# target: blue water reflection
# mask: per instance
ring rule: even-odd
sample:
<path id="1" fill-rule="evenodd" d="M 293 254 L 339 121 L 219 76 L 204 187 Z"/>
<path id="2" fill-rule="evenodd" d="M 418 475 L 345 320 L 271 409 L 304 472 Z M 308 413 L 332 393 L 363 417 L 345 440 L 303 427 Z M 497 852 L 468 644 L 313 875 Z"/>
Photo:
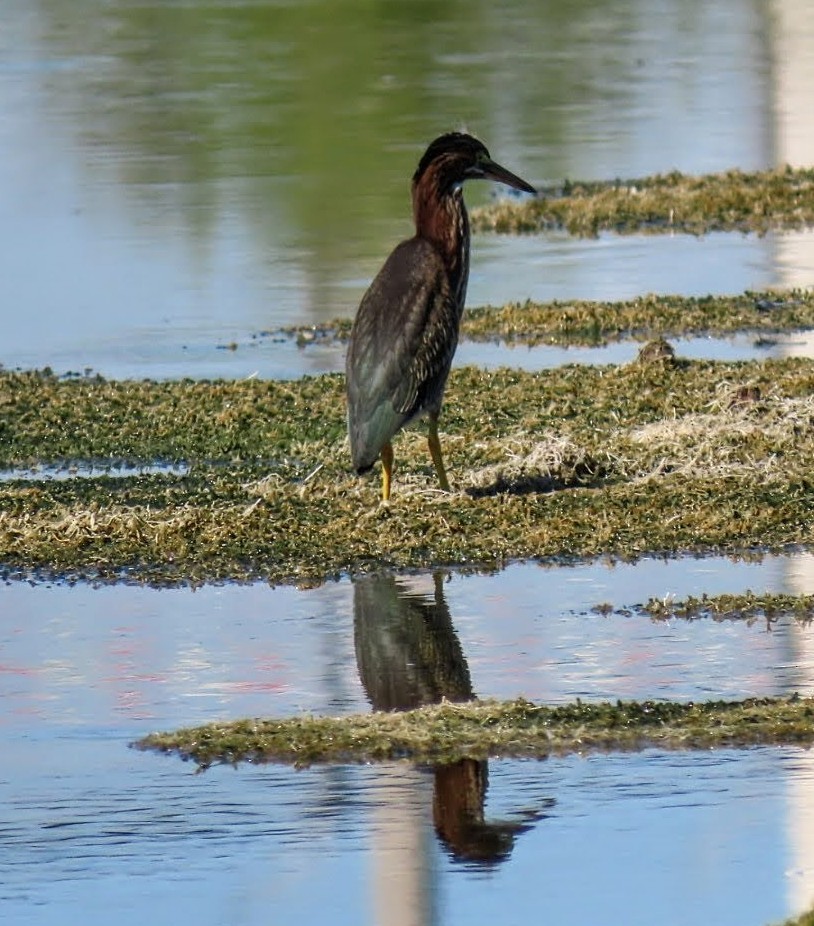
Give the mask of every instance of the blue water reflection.
<path id="1" fill-rule="evenodd" d="M 392 921 L 394 903 L 414 922 L 485 922 L 497 915 L 519 923 L 543 915 L 567 924 L 598 918 L 642 924 L 670 897 L 667 923 L 691 923 L 702 908 L 722 923 L 763 924 L 805 907 L 814 896 L 814 860 L 805 835 L 813 818 L 811 756 L 800 749 L 769 749 L 552 758 L 542 763 L 492 760 L 465 770 L 449 792 L 437 771 L 396 764 L 294 770 L 272 766 L 215 767 L 200 775 L 179 760 L 129 750 L 126 743 L 147 731 L 223 718 L 304 711 L 336 713 L 412 703 L 440 696 L 526 696 L 554 702 L 582 697 L 729 697 L 811 690 L 814 668 L 811 628 L 789 623 L 652 622 L 641 617 L 599 616 L 590 608 L 606 601 L 619 608 L 657 596 L 809 587 L 810 557 L 770 557 L 761 563 L 706 559 L 550 568 L 515 566 L 494 576 L 389 576 L 336 583 L 308 591 L 259 585 L 163 590 L 135 587 L 7 585 L 0 590 L 0 688 L 4 760 L 0 775 L 0 903 L 6 923 L 134 922 L 148 915 L 159 924 L 190 916 L 202 923 L 267 923 L 269 904 L 284 921 L 323 922 L 328 898 L 344 904 L 332 919 L 349 923 Z"/>
<path id="2" fill-rule="evenodd" d="M 13 583 L 0 588 L 0 678 L 4 707 L 0 730 L 80 728 L 105 735 L 123 729 L 135 732 L 228 717 L 312 711 L 337 714 L 365 708 L 369 703 L 359 679 L 353 623 L 353 585 L 345 580 L 307 591 L 256 584 L 158 590 L 134 586 L 50 586 Z M 565 567 L 513 566 L 495 575 L 450 576 L 442 592 L 468 665 L 473 690 L 478 697 L 527 697 L 548 702 L 626 697 L 703 698 L 717 695 L 731 698 L 812 690 L 807 628 L 790 622 L 746 627 L 741 622 L 685 621 L 652 622 L 642 617 L 602 616 L 591 610 L 602 603 L 621 609 L 657 597 L 787 589 L 793 569 L 795 586 L 812 592 L 809 558 L 803 555 L 749 562 L 715 558 L 640 561 L 637 565 L 594 563 Z M 434 596 L 432 575 L 399 579 L 400 594 Z"/>
<path id="3" fill-rule="evenodd" d="M 400 914 L 415 923 L 525 922 L 544 917 L 566 924 L 590 921 L 648 923 L 657 909 L 665 923 L 692 924 L 702 909 L 721 924 L 756 926 L 777 920 L 796 907 L 791 898 L 797 883 L 811 884 L 811 859 L 795 857 L 794 788 L 810 792 L 814 782 L 809 754 L 795 749 L 558 758 L 543 763 L 491 761 L 487 814 L 501 818 L 517 814 L 518 805 L 545 815 L 518 841 L 510 860 L 498 869 L 463 867 L 432 838 L 432 773 L 406 767 L 313 769 L 298 772 L 279 768 L 217 768 L 197 776 L 167 760 L 128 751 L 118 742 L 73 737 L 44 744 L 27 740 L 15 745 L 2 776 L 4 820 L 0 825 L 0 907 L 8 924 L 139 923 L 147 913 L 157 925 L 189 918 L 201 924 L 267 923 L 271 909 L 279 920 L 321 924 L 330 906 L 332 923 L 380 923 L 402 905 Z"/>

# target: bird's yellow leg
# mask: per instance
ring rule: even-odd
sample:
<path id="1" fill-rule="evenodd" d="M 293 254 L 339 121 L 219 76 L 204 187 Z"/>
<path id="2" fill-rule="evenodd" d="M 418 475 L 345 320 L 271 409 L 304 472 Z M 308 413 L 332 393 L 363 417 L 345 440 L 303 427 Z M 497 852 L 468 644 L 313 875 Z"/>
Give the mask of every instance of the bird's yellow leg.
<path id="1" fill-rule="evenodd" d="M 438 419 L 437 415 L 429 415 L 429 424 L 428 443 L 430 452 L 438 477 L 442 491 L 450 492 L 450 486 L 444 466 L 441 448 L 438 433 Z"/>
<path id="2" fill-rule="evenodd" d="M 391 443 L 387 442 L 383 446 L 380 453 L 382 465 L 382 501 L 389 501 L 391 484 L 393 463 L 393 451 Z"/>

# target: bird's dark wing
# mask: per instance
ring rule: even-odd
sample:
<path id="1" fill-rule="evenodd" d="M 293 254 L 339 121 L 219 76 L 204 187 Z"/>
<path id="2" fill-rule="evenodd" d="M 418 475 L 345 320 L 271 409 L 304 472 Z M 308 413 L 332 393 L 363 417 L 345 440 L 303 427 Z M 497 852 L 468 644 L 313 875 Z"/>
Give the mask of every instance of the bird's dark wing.
<path id="1" fill-rule="evenodd" d="M 440 405 L 446 379 L 457 343 L 459 315 L 441 256 L 429 241 L 416 237 L 402 243 L 392 253 L 362 299 L 353 328 L 346 361 L 349 431 L 354 465 L 359 472 L 371 466 L 385 443 L 408 421 L 426 409 L 437 409 Z"/>

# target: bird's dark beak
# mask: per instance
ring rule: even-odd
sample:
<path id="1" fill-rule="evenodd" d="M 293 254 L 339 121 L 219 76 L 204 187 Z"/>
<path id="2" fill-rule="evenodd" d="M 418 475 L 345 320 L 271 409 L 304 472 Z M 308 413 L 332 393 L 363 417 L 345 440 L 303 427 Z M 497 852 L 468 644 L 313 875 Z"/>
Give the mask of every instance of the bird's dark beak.
<path id="1" fill-rule="evenodd" d="M 490 159 L 483 158 L 478 164 L 472 175 L 485 179 L 496 181 L 518 190 L 536 195 L 536 189 L 519 177 L 500 165 Z"/>

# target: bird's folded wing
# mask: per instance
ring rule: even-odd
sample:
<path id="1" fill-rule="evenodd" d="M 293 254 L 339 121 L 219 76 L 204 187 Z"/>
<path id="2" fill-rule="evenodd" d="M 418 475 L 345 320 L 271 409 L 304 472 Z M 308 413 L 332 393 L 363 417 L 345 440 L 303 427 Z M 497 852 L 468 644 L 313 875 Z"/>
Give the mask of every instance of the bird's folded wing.
<path id="1" fill-rule="evenodd" d="M 363 469 L 372 465 L 382 448 L 404 424 L 426 409 L 440 406 L 445 381 L 457 341 L 457 312 L 442 259 L 434 245 L 424 239 L 414 238 L 400 244 L 389 257 L 362 300 L 354 326 L 347 362 L 350 438 L 355 467 Z"/>
<path id="2" fill-rule="evenodd" d="M 451 297 L 448 279 L 441 256 L 433 245 L 424 239 L 414 238 L 404 242 L 395 249 L 371 285 L 360 306 L 356 322 L 349 360 L 362 404 L 371 407 L 387 399 L 399 416 L 411 417 L 423 409 L 438 378 L 446 375 L 457 340 L 457 312 Z"/>

